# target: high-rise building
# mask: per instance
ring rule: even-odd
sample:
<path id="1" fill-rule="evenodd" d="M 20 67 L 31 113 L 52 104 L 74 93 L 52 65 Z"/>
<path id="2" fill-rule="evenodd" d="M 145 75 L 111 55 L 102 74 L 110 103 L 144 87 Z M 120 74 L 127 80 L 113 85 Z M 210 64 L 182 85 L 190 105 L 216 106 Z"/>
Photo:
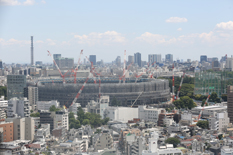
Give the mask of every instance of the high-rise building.
<path id="1" fill-rule="evenodd" d="M 14 97 L 21 98 L 19 97 L 24 97 L 24 89 L 26 86 L 26 76 L 24 75 L 7 75 L 7 96 L 8 100 Z"/>
<path id="2" fill-rule="evenodd" d="M 93 64 L 94 65 L 96 65 L 96 55 L 91 55 L 90 54 L 89 59 Z"/>
<path id="3" fill-rule="evenodd" d="M 173 55 L 172 54 L 168 54 L 166 55 L 165 56 L 165 62 L 168 63 L 173 63 Z"/>
<path id="4" fill-rule="evenodd" d="M 34 63 L 34 53 L 33 40 L 33 36 L 31 36 L 31 64 L 33 67 Z"/>
<path id="5" fill-rule="evenodd" d="M 227 108 L 228 116 L 230 119 L 230 123 L 233 123 L 233 86 L 228 86 L 227 89 Z"/>
<path id="6" fill-rule="evenodd" d="M 61 58 L 61 54 L 53 54 L 53 56 L 54 60 L 59 59 Z"/>
<path id="7" fill-rule="evenodd" d="M 118 55 L 116 59 L 115 62 L 116 60 L 116 64 L 119 68 L 121 65 L 121 57 L 119 56 Z"/>
<path id="8" fill-rule="evenodd" d="M 205 55 L 201 55 L 200 58 L 200 62 L 204 62 L 203 61 L 207 62 L 207 56 Z"/>
<path id="9" fill-rule="evenodd" d="M 141 53 L 138 52 L 134 54 L 134 64 L 140 66 L 138 67 L 142 67 L 141 60 Z"/>
<path id="10" fill-rule="evenodd" d="M 233 71 L 233 58 L 231 57 L 232 58 L 227 58 L 226 61 L 226 70 L 231 71 Z"/>
<path id="11" fill-rule="evenodd" d="M 161 63 L 161 54 L 150 54 L 148 55 L 148 62 L 149 62 L 149 65 L 152 65 L 154 63 L 154 65 L 153 66 L 155 66 L 156 65 L 156 63 Z M 154 62 L 155 62 L 155 63 Z"/>
<path id="12" fill-rule="evenodd" d="M 2 61 L 0 58 L 0 69 L 2 69 L 3 68 Z"/>
<path id="13" fill-rule="evenodd" d="M 30 109 L 28 100 L 25 98 L 21 98 L 19 99 L 15 98 L 11 98 L 8 102 L 7 114 L 7 118 L 11 118 L 19 116 L 22 117 L 29 117 L 30 115 Z"/>
<path id="14" fill-rule="evenodd" d="M 30 105 L 32 108 L 32 110 L 35 110 L 36 104 L 37 106 L 38 96 L 38 87 L 30 87 L 32 86 L 28 87 L 28 97 Z"/>
<path id="15" fill-rule="evenodd" d="M 74 59 L 73 58 L 69 58 L 61 57 L 61 54 L 53 54 L 53 57 L 55 61 L 59 68 L 72 68 L 74 65 Z M 55 68 L 56 68 L 55 64 L 54 67 Z"/>
<path id="16" fill-rule="evenodd" d="M 128 57 L 128 65 L 132 63 L 133 65 L 134 61 L 134 56 L 130 55 Z"/>

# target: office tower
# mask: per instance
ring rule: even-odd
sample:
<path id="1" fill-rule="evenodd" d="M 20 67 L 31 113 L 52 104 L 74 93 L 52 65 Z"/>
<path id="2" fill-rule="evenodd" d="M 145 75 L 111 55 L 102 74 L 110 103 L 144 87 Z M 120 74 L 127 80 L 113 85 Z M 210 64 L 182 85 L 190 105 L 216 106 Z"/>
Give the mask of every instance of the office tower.
<path id="1" fill-rule="evenodd" d="M 134 64 L 140 66 L 138 67 L 142 67 L 141 60 L 141 53 L 138 52 L 134 54 Z"/>
<path id="2" fill-rule="evenodd" d="M 217 57 L 213 57 L 212 59 L 212 63 L 214 61 L 218 61 L 218 58 Z"/>
<path id="3" fill-rule="evenodd" d="M 116 64 L 119 68 L 121 65 L 121 57 L 119 56 L 118 55 L 116 59 L 115 62 L 116 60 Z"/>
<path id="4" fill-rule="evenodd" d="M 28 100 L 25 98 L 11 98 L 8 102 L 7 114 L 7 118 L 11 118 L 19 116 L 22 117 L 29 117 L 30 115 L 30 108 Z"/>
<path id="5" fill-rule="evenodd" d="M 152 65 L 154 63 L 154 65 L 153 66 L 156 66 L 156 63 L 161 63 L 161 54 L 150 54 L 148 55 L 148 62 L 149 62 L 149 65 Z M 154 62 L 155 62 L 155 63 Z"/>
<path id="6" fill-rule="evenodd" d="M 134 61 L 134 56 L 130 55 L 128 57 L 128 65 L 132 63 L 133 65 Z"/>
<path id="7" fill-rule="evenodd" d="M 200 58 L 200 62 L 204 62 L 203 61 L 207 62 L 207 56 L 205 55 L 201 55 Z"/>
<path id="8" fill-rule="evenodd" d="M 233 71 L 233 58 L 231 57 L 232 58 L 227 58 L 226 61 L 226 70 L 229 71 Z"/>
<path id="9" fill-rule="evenodd" d="M 31 66 L 35 65 L 34 64 L 34 53 L 33 40 L 33 36 L 31 36 Z"/>
<path id="10" fill-rule="evenodd" d="M 74 64 L 74 59 L 73 58 L 69 58 L 61 57 L 61 54 L 53 54 L 53 57 L 56 63 L 60 69 L 63 68 L 73 68 Z M 54 67 L 55 68 L 56 68 L 55 64 Z"/>
<path id="11" fill-rule="evenodd" d="M 32 110 L 35 110 L 36 104 L 37 106 L 38 96 L 38 87 L 34 87 L 30 86 L 29 88 L 28 86 L 28 97 L 30 105 L 32 108 Z"/>
<path id="12" fill-rule="evenodd" d="M 24 89 L 26 86 L 26 76 L 24 75 L 7 75 L 7 94 L 8 100 L 14 97 L 21 98 L 19 97 L 24 97 Z"/>
<path id="13" fill-rule="evenodd" d="M 165 62 L 168 63 L 173 63 L 173 55 L 172 54 L 168 54 L 166 55 L 165 56 Z"/>
<path id="14" fill-rule="evenodd" d="M 93 64 L 94 65 L 96 65 L 96 55 L 91 55 L 90 54 L 89 59 Z"/>
<path id="15" fill-rule="evenodd" d="M 233 123 L 233 86 L 228 86 L 227 89 L 227 108 L 228 116 L 230 119 L 230 123 Z"/>
<path id="16" fill-rule="evenodd" d="M 0 69 L 2 69 L 3 68 L 2 61 L 0 58 Z"/>
<path id="17" fill-rule="evenodd" d="M 191 59 L 187 59 L 187 62 L 190 63 L 191 63 Z"/>

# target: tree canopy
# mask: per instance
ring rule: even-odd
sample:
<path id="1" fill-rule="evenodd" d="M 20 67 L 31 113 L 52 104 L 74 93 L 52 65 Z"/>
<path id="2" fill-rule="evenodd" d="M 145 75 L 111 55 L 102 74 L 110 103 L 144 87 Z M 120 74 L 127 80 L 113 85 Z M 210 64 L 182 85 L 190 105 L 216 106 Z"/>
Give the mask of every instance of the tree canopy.
<path id="1" fill-rule="evenodd" d="M 7 94 L 7 87 L 3 86 L 0 86 L 0 97 L 3 96 L 5 97 L 6 100 Z"/>
<path id="2" fill-rule="evenodd" d="M 196 105 L 193 100 L 193 98 L 192 100 L 189 96 L 185 96 L 183 97 L 182 97 L 178 100 L 177 100 L 172 103 L 174 104 L 176 108 L 181 109 L 182 108 L 186 108 L 191 109 L 196 106 Z"/>
<path id="3" fill-rule="evenodd" d="M 177 138 L 174 138 L 172 137 L 167 139 L 166 138 L 165 143 L 172 144 L 175 146 L 173 147 L 177 147 L 177 146 L 180 142 L 181 141 Z"/>
<path id="4" fill-rule="evenodd" d="M 55 107 L 55 105 L 52 105 L 50 108 L 51 113 L 53 110 L 55 112 L 60 110 L 60 109 Z"/>
<path id="5" fill-rule="evenodd" d="M 38 112 L 36 113 L 32 113 L 31 112 L 30 117 L 40 117 L 40 113 Z"/>
<path id="6" fill-rule="evenodd" d="M 196 125 L 204 129 L 208 129 L 209 127 L 209 122 L 208 121 L 200 120 L 199 120 Z"/>

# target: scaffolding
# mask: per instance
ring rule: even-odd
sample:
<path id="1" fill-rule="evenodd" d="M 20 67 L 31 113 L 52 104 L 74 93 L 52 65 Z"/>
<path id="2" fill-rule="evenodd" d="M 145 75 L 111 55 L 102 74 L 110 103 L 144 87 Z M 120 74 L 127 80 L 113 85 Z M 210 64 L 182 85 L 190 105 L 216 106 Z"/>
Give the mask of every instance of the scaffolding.
<path id="1" fill-rule="evenodd" d="M 194 89 L 194 93 L 195 95 L 199 94 L 204 95 L 208 95 L 212 93 L 212 92 L 216 92 L 219 98 L 222 94 L 226 94 L 226 81 L 227 79 L 226 74 L 227 76 L 226 72 L 198 72 L 200 73 L 195 73 Z"/>

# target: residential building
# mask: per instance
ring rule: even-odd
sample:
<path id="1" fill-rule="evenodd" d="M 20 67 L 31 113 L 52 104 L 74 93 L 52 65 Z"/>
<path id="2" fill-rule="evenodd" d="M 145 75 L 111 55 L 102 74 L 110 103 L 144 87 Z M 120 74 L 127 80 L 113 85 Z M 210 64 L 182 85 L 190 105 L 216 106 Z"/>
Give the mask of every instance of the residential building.
<path id="1" fill-rule="evenodd" d="M 24 75 L 7 75 L 7 96 L 8 100 L 14 97 L 21 98 L 19 97 L 24 97 L 24 89 L 26 86 L 26 76 Z"/>
<path id="2" fill-rule="evenodd" d="M 233 57 L 229 57 L 231 58 L 227 58 L 226 61 L 226 70 L 231 71 L 233 71 Z"/>
<path id="3" fill-rule="evenodd" d="M 206 55 L 202 55 L 201 54 L 200 59 L 201 64 L 203 61 L 206 62 L 207 62 L 207 56 Z"/>
<path id="4" fill-rule="evenodd" d="M 165 56 L 165 62 L 168 63 L 173 63 L 173 55 L 172 54 L 168 54 L 166 55 Z"/>
<path id="5" fill-rule="evenodd" d="M 125 152 L 127 152 L 128 155 L 134 154 L 135 155 L 140 155 L 142 154 L 142 150 L 144 150 L 146 145 L 145 146 L 146 142 L 145 137 L 137 136 L 134 134 L 128 133 L 125 137 Z"/>
<path id="6" fill-rule="evenodd" d="M 44 124 L 50 124 L 50 133 L 52 133 L 52 131 L 54 128 L 55 120 L 55 116 L 56 116 L 55 112 L 43 111 L 41 111 L 40 114 L 40 121 L 41 125 Z"/>
<path id="7" fill-rule="evenodd" d="M 104 118 L 108 117 L 110 120 L 111 121 L 115 121 L 128 122 L 128 120 L 132 120 L 134 118 L 138 118 L 138 108 L 126 107 L 107 107 L 104 112 Z"/>
<path id="8" fill-rule="evenodd" d="M 34 139 L 37 140 L 47 138 L 50 136 L 50 124 L 41 124 L 41 128 L 37 129 L 37 133 L 36 131 L 35 136 Z"/>
<path id="9" fill-rule="evenodd" d="M 13 122 L 7 122 L 3 119 L 1 120 L 0 121 L 0 128 L 3 128 L 3 132 L 2 141 L 4 142 L 8 142 L 13 141 L 14 132 L 13 129 L 14 129 L 13 126 Z"/>
<path id="10" fill-rule="evenodd" d="M 228 116 L 230 119 L 230 123 L 233 123 L 233 86 L 228 86 L 227 89 L 227 108 Z"/>
<path id="11" fill-rule="evenodd" d="M 176 112 L 177 111 L 172 110 L 174 111 L 170 113 L 166 113 L 166 110 L 161 110 L 161 112 L 158 117 L 158 123 L 157 121 L 158 126 L 164 126 L 164 121 L 163 121 L 165 117 L 168 119 L 173 119 Z"/>
<path id="12" fill-rule="evenodd" d="M 183 155 L 182 151 L 179 149 L 174 148 L 166 147 L 162 149 L 158 149 L 158 145 L 157 143 L 159 138 L 159 134 L 156 132 L 152 132 L 151 134 L 151 138 L 149 138 L 149 148 L 148 150 L 144 150 L 142 151 L 142 155 L 165 155 L 163 154 L 169 155 L 167 154 L 172 155 Z"/>
<path id="13" fill-rule="evenodd" d="M 69 110 L 69 112 L 74 112 L 72 113 L 77 114 L 79 106 L 80 108 L 81 106 L 81 104 L 79 103 L 72 103 L 74 104 L 70 105 Z"/>
<path id="14" fill-rule="evenodd" d="M 228 146 L 223 146 L 221 149 L 221 155 L 233 155 L 233 148 L 232 148 Z"/>
<path id="15" fill-rule="evenodd" d="M 109 131 L 110 130 L 104 130 L 99 134 L 97 134 L 93 136 L 92 140 L 94 148 L 94 151 L 102 150 L 106 148 L 109 149 L 111 149 L 113 146 L 113 138 Z"/>
<path id="16" fill-rule="evenodd" d="M 0 127 L 0 143 L 4 142 L 3 141 L 3 131 L 4 133 L 3 127 Z"/>
<path id="17" fill-rule="evenodd" d="M 110 102 L 109 96 L 101 96 L 99 100 L 98 98 L 98 102 L 96 102 L 93 100 L 92 100 L 89 102 L 88 103 L 86 107 L 87 107 L 87 111 L 91 113 L 100 114 L 101 118 L 104 118 L 104 113 L 105 109 L 109 107 L 109 100 Z"/>
<path id="18" fill-rule="evenodd" d="M 11 118 L 19 116 L 22 117 L 28 117 L 30 116 L 30 112 L 31 108 L 27 99 L 25 98 L 19 98 L 21 99 L 16 98 L 12 98 L 8 101 L 7 116 L 9 118 Z"/>
<path id="19" fill-rule="evenodd" d="M 66 109 L 61 110 L 63 111 L 56 111 L 55 120 L 54 128 L 66 127 L 64 128 L 67 130 L 69 130 L 69 124 L 68 113 Z"/>
<path id="20" fill-rule="evenodd" d="M 128 65 L 132 63 L 133 65 L 134 61 L 134 56 L 130 55 L 128 57 Z"/>
<path id="21" fill-rule="evenodd" d="M 91 55 L 90 54 L 89 59 L 93 64 L 94 65 L 96 65 L 96 55 Z"/>
<path id="22" fill-rule="evenodd" d="M 137 67 L 137 65 L 140 67 L 142 67 L 141 60 L 141 53 L 138 52 L 134 54 L 134 63 Z"/>
<path id="23" fill-rule="evenodd" d="M 65 127 L 59 127 L 54 129 L 53 128 L 52 135 L 55 137 L 61 139 L 65 138 L 65 137 L 67 130 Z"/>
<path id="24" fill-rule="evenodd" d="M 156 122 L 157 124 L 159 114 L 160 114 L 162 110 L 166 110 L 162 108 L 155 108 L 148 106 L 138 106 L 138 118 L 142 120 L 147 121 Z"/>
<path id="25" fill-rule="evenodd" d="M 35 128 L 39 128 L 40 124 L 40 117 L 31 117 L 34 119 L 35 127 Z"/>
<path id="26" fill-rule="evenodd" d="M 212 130 L 219 130 L 221 132 L 224 127 L 225 129 L 228 125 L 230 121 L 229 120 L 228 114 L 226 111 L 221 113 L 216 113 L 212 116 L 209 118 L 209 128 Z"/>
<path id="27" fill-rule="evenodd" d="M 54 105 L 57 109 L 60 105 L 60 104 L 57 100 L 53 100 L 51 101 L 37 101 L 37 110 L 49 110 L 51 106 L 53 106 Z"/>
<path id="28" fill-rule="evenodd" d="M 35 110 L 36 104 L 37 106 L 38 96 L 38 87 L 30 87 L 32 86 L 28 87 L 28 97 L 30 105 L 32 108 L 32 110 Z"/>
<path id="29" fill-rule="evenodd" d="M 35 124 L 33 118 L 29 117 L 22 118 L 18 117 L 19 118 L 8 118 L 7 117 L 6 122 L 13 122 L 14 126 L 13 129 L 14 133 L 13 140 L 28 140 L 32 141 L 34 140 L 35 128 Z"/>

